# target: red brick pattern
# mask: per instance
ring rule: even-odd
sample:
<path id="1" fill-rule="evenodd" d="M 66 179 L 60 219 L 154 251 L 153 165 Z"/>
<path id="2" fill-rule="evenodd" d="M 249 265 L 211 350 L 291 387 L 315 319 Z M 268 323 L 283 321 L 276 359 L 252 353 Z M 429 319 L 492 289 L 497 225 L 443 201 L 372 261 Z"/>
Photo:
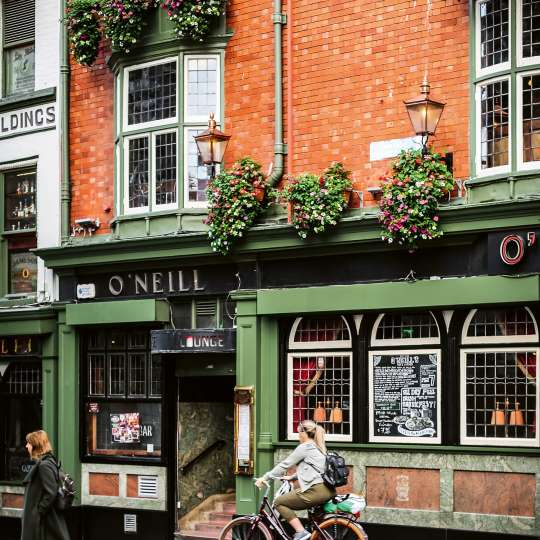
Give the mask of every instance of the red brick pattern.
<path id="1" fill-rule="evenodd" d="M 469 20 L 467 2 L 460 0 L 433 0 L 429 19 L 426 15 L 427 3 L 404 0 L 295 0 L 292 5 L 292 20 L 284 28 L 284 99 L 290 79 L 288 72 L 288 32 L 292 30 L 292 141 L 288 141 L 292 159 L 292 173 L 323 170 L 333 160 L 342 161 L 354 174 L 356 187 L 362 189 L 379 184 L 379 177 L 387 171 L 390 160 L 370 162 L 369 149 L 372 142 L 413 136 L 403 101 L 417 95 L 426 67 L 432 87 L 432 97 L 447 103 L 434 140 L 436 149 L 454 152 L 455 177 L 468 176 L 469 113 L 468 58 Z M 265 173 L 273 159 L 274 127 L 273 0 L 230 0 L 227 23 L 234 33 L 226 49 L 224 82 L 225 88 L 225 131 L 233 135 L 226 157 L 226 165 L 243 155 L 250 155 L 262 163 Z M 72 65 L 70 108 L 72 220 L 83 217 L 98 217 L 102 221 L 101 234 L 109 231 L 107 223 L 113 216 L 114 147 L 113 142 L 113 77 L 104 60 L 108 51 L 102 50 L 96 65 L 91 68 Z M 285 98 L 284 129 L 287 134 L 287 102 Z"/>
<path id="2" fill-rule="evenodd" d="M 535 517 L 535 503 L 536 483 L 535 474 L 485 472 L 463 471 L 454 471 L 454 511 L 472 513 Z"/>
<path id="3" fill-rule="evenodd" d="M 89 495 L 110 496 L 119 496 L 119 475 L 112 473 L 89 473 Z"/>
<path id="4" fill-rule="evenodd" d="M 20 494 L 2 493 L 1 507 L 6 508 L 22 509 L 24 502 L 24 496 Z"/>

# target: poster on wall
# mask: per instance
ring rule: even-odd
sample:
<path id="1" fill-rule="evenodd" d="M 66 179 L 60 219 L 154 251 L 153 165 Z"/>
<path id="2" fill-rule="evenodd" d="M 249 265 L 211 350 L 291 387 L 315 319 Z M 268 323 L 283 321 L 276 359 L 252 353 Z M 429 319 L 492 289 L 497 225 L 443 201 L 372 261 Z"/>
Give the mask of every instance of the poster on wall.
<path id="1" fill-rule="evenodd" d="M 37 257 L 34 253 L 26 252 L 16 252 L 10 254 L 10 293 L 29 293 L 37 290 Z"/>
<path id="2" fill-rule="evenodd" d="M 441 423 L 440 394 L 440 350 L 419 350 L 417 351 L 391 351 L 371 352 L 369 361 L 370 403 L 369 415 L 370 441 L 377 442 L 441 443 L 440 428 Z"/>
<path id="3" fill-rule="evenodd" d="M 141 430 L 139 412 L 134 413 L 112 414 L 110 415 L 111 423 L 111 431 L 113 440 L 115 443 L 126 444 L 139 443 L 140 439 Z"/>

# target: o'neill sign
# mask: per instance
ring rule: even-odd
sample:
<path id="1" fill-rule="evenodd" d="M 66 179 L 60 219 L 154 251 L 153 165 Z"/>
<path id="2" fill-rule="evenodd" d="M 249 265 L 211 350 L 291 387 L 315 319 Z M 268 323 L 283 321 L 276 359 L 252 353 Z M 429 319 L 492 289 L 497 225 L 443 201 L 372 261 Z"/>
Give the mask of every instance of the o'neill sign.
<path id="1" fill-rule="evenodd" d="M 56 108 L 55 104 L 44 104 L 17 110 L 0 113 L 0 139 L 11 136 L 47 129 L 53 129 L 56 125 Z"/>
<path id="2" fill-rule="evenodd" d="M 236 349 L 236 329 L 182 329 L 180 330 L 155 330 L 151 331 L 151 345 L 152 353 L 174 353 L 183 352 L 187 353 L 208 352 L 234 352 Z"/>

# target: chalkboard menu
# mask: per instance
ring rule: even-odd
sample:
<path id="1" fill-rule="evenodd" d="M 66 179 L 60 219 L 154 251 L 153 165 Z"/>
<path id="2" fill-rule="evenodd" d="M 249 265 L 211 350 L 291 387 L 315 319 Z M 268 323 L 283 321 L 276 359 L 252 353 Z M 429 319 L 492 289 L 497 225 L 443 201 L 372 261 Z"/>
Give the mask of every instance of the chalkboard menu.
<path id="1" fill-rule="evenodd" d="M 388 351 L 370 353 L 369 373 L 370 377 L 370 440 L 385 442 L 409 442 L 440 443 L 440 351 L 436 350 L 422 351 Z"/>

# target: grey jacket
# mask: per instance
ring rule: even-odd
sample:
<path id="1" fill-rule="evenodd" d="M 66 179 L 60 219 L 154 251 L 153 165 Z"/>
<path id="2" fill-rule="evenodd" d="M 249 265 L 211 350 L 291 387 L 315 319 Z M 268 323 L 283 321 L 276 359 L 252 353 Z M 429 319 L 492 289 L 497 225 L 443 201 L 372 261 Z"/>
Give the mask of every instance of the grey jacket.
<path id="1" fill-rule="evenodd" d="M 300 491 L 303 492 L 315 485 L 323 482 L 322 475 L 325 469 L 326 457 L 313 442 L 309 441 L 298 445 L 296 449 L 285 459 L 264 475 L 263 479 L 267 481 L 273 478 L 280 478 L 287 474 L 288 469 L 296 465 L 297 468 L 295 477 L 298 479 L 300 486 Z"/>

